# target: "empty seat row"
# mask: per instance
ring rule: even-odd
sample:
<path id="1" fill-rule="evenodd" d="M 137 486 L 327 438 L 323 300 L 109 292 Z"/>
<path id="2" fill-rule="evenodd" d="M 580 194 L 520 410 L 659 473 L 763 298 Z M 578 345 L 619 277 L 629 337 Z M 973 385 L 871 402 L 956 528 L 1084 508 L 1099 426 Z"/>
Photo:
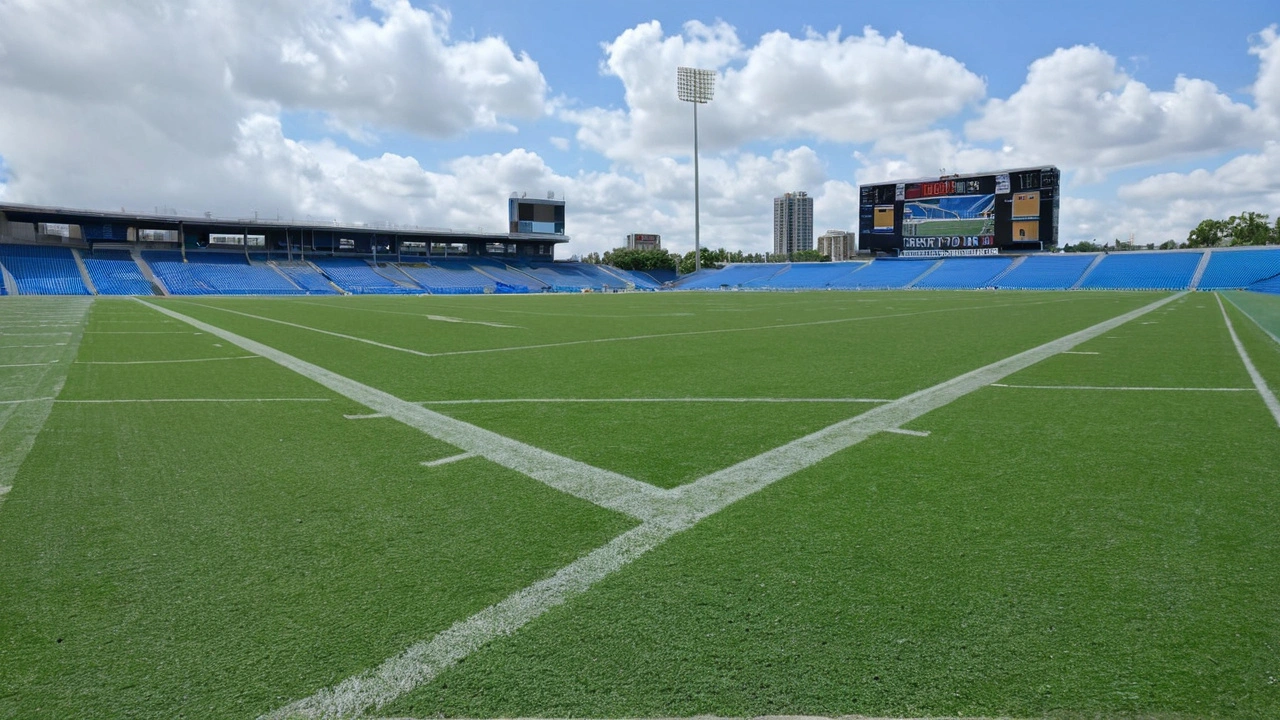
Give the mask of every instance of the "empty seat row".
<path id="1" fill-rule="evenodd" d="M 70 295 L 87 295 L 91 294 L 85 285 L 71 250 L 63 247 L 31 246 L 2 244 L 0 248 L 0 264 L 14 277 L 19 294 Z"/>

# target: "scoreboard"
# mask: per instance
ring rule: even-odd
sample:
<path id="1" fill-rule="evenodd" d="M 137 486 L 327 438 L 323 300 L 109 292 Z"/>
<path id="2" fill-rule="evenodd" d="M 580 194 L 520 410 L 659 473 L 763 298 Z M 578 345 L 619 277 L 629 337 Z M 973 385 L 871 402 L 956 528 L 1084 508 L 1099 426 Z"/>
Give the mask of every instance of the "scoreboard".
<path id="1" fill-rule="evenodd" d="M 968 175 L 954 175 L 879 183 L 860 187 L 859 231 L 863 250 L 905 256 L 938 255 L 987 255 L 1002 252 L 1046 249 L 1057 245 L 1060 171 L 1055 167 L 1046 166 Z"/>

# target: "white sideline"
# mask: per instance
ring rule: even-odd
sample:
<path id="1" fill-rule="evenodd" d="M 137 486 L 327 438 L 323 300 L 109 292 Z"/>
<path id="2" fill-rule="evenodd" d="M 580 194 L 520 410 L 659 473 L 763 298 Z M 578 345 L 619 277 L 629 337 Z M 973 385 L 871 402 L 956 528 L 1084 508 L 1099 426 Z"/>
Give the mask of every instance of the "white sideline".
<path id="1" fill-rule="evenodd" d="M 1236 332 L 1222 301 L 1220 293 L 1214 293 L 1231 338 L 1240 357 L 1257 390 L 1279 427 L 1280 425 L 1280 402 L 1265 381 L 1252 362 Z"/>
<path id="2" fill-rule="evenodd" d="M 1071 386 L 1049 385 L 1025 385 L 992 383 L 993 387 L 1020 389 L 1061 390 L 1106 391 L 1157 391 L 1202 392 L 1246 392 L 1255 390 L 1252 388 L 1218 387 L 1148 387 L 1126 386 Z"/>
<path id="3" fill-rule="evenodd" d="M 882 431 L 899 426 L 1009 375 L 1156 309 L 1186 293 L 1179 293 L 1077 332 L 943 382 L 824 429 L 666 493 L 678 499 L 667 515 L 645 522 L 557 571 L 550 577 L 518 591 L 498 603 L 460 621 L 430 639 L 419 642 L 378 666 L 261 717 L 272 719 L 358 716 L 374 707 L 380 707 L 425 682 L 489 642 L 510 635 L 546 611 L 567 601 L 674 535 L 732 503 Z"/>
<path id="4" fill-rule="evenodd" d="M 1069 299 L 1056 299 L 1029 303 L 1013 303 L 973 306 L 956 306 L 917 311 L 780 324 L 739 328 L 724 328 L 566 341 L 560 342 L 454 351 L 426 352 L 392 345 L 364 338 L 243 312 L 187 300 L 173 300 L 207 309 L 216 310 L 359 342 L 391 350 L 429 358 L 541 349 L 592 344 L 744 332 L 805 327 L 906 317 L 946 312 L 984 310 L 1005 307 L 1020 307 L 1065 302 Z"/>
<path id="5" fill-rule="evenodd" d="M 275 362 L 375 411 L 386 415 L 436 438 L 538 480 L 554 488 L 601 506 L 644 520 L 657 517 L 668 504 L 662 490 L 625 476 L 551 453 L 490 431 L 427 409 L 244 337 L 140 299 L 135 301 Z"/>
<path id="6" fill-rule="evenodd" d="M 147 399 L 60 399 L 53 401 L 60 404 L 124 404 L 171 403 L 252 403 L 275 402 L 330 402 L 331 398 L 155 398 Z"/>
<path id="7" fill-rule="evenodd" d="M 189 363 L 232 360 L 259 359 L 258 355 L 246 355 L 244 356 L 235 356 L 204 358 L 184 359 L 158 360 L 120 361 L 75 361 L 75 364 L 90 365 L 141 365 L 162 364 Z"/>
<path id="8" fill-rule="evenodd" d="M 677 397 L 673 398 L 521 398 L 487 399 L 437 400 L 417 401 L 418 405 L 461 405 L 472 404 L 547 403 L 836 403 L 845 404 L 866 403 L 873 404 L 893 402 L 889 399 L 869 398 L 742 398 L 720 397 Z"/>

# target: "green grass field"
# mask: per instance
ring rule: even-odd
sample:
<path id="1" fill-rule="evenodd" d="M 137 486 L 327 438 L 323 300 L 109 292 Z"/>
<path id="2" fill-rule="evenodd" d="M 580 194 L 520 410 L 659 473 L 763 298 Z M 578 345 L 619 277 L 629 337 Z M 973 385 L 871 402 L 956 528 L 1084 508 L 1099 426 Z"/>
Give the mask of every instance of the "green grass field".
<path id="1" fill-rule="evenodd" d="M 1228 718 L 1280 718 L 1280 419 L 1266 403 L 1280 388 L 1280 296 L 1200 293 L 827 292 L 437 297 L 106 299 L 0 298 L 0 718 L 459 717 L 651 717 L 791 715 Z"/>

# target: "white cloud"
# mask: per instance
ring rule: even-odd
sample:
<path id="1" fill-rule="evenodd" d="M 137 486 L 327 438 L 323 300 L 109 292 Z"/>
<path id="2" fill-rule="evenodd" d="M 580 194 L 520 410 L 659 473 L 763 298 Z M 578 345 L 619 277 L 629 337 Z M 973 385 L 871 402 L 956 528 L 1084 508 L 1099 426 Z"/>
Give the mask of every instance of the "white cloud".
<path id="1" fill-rule="evenodd" d="M 1117 68 L 1115 57 L 1096 47 L 1077 46 L 1057 51 L 1032 63 L 1023 86 L 1007 99 L 989 99 L 980 116 L 966 125 L 966 137 L 979 141 L 998 141 L 1012 146 L 1018 154 L 1035 163 L 1054 163 L 1099 178 L 1112 169 L 1248 147 L 1255 142 L 1260 123 L 1252 107 L 1233 101 L 1209 81 L 1178 76 L 1171 91 L 1155 91 Z"/>
<path id="2" fill-rule="evenodd" d="M 709 150 L 732 148 L 756 140 L 807 138 L 859 143 L 879 136 L 889 128 L 908 130 L 927 127 L 937 119 L 953 115 L 982 96 L 985 84 L 958 61 L 934 50 L 909 44 L 901 35 L 886 37 L 867 27 L 861 35 L 842 37 L 838 30 L 824 35 L 811 32 L 800 38 L 781 32 L 767 33 L 754 47 L 745 47 L 732 27 L 722 22 L 709 26 L 690 21 L 681 35 L 666 36 L 657 21 L 632 27 L 606 45 L 602 72 L 622 80 L 627 109 L 564 109 L 562 118 L 579 125 L 578 141 L 613 158 L 638 162 L 651 153 L 689 153 L 691 109 L 675 97 L 675 74 L 678 66 L 702 67 L 718 71 L 715 99 L 699 113 L 701 139 Z"/>
<path id="3" fill-rule="evenodd" d="M 1258 33 L 1257 40 L 1250 48 L 1249 52 L 1259 58 L 1259 72 L 1252 90 L 1258 109 L 1264 113 L 1271 123 L 1272 129 L 1280 129 L 1280 35 L 1275 24 Z"/>

